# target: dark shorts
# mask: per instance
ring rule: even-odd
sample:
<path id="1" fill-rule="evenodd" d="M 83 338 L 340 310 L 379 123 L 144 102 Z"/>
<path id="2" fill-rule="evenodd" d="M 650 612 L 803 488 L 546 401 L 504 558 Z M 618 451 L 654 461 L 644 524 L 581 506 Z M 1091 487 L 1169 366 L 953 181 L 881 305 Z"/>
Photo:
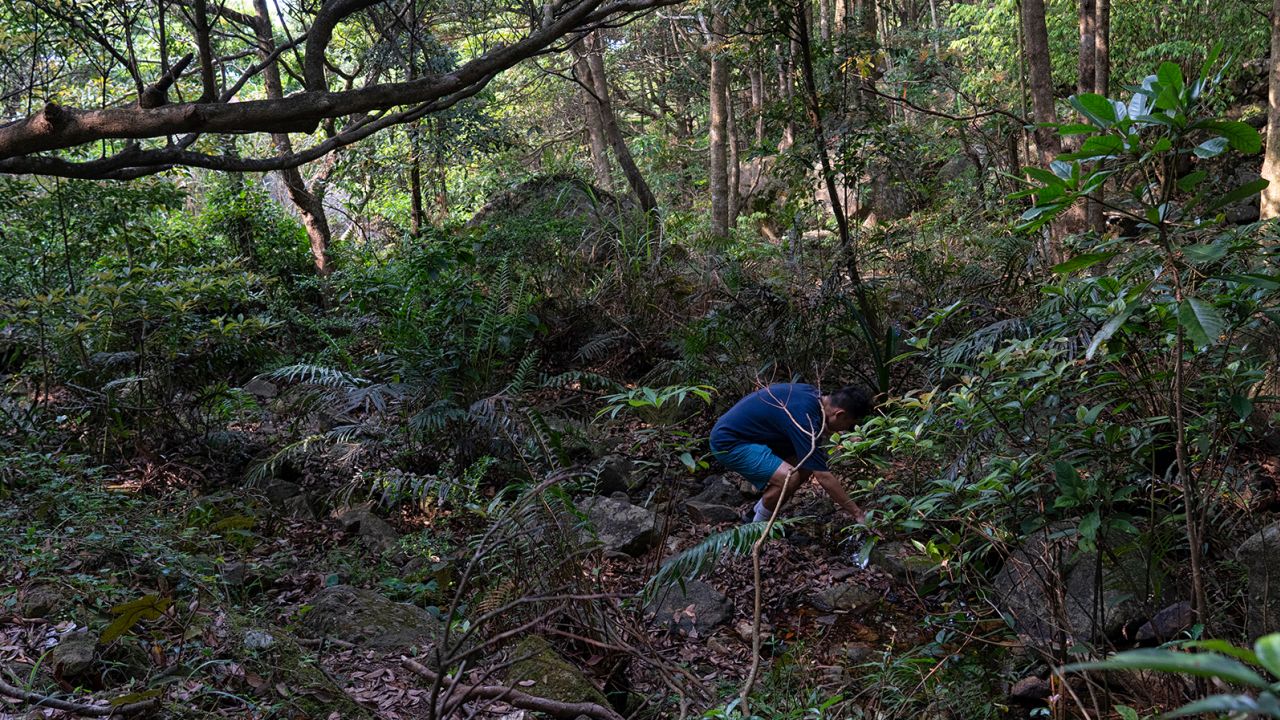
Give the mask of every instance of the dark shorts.
<path id="1" fill-rule="evenodd" d="M 767 446 L 762 444 L 738 443 L 728 447 L 719 447 L 713 443 L 711 448 L 714 456 L 727 468 L 743 476 L 758 490 L 763 490 L 773 475 L 784 461 Z"/>

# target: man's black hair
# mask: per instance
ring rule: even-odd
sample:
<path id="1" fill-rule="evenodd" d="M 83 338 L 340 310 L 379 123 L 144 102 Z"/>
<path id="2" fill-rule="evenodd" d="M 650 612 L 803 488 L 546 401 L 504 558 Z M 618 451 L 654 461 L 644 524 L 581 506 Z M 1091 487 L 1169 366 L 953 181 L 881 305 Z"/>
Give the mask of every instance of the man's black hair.
<path id="1" fill-rule="evenodd" d="M 828 394 L 831 404 L 849 413 L 855 418 L 860 419 L 869 415 L 873 408 L 872 395 L 862 388 L 855 386 L 847 386 Z"/>

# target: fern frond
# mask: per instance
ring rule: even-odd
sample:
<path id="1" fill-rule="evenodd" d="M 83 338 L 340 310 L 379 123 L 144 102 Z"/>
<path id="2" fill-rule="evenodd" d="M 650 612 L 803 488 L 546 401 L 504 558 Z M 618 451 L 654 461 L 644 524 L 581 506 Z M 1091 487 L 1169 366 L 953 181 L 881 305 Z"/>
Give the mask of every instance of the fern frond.
<path id="1" fill-rule="evenodd" d="M 283 367 L 259 376 L 264 379 L 293 383 L 315 385 L 338 390 L 348 390 L 368 383 L 366 381 L 356 377 L 347 372 L 324 366 L 303 363 Z"/>
<path id="2" fill-rule="evenodd" d="M 744 555 L 750 552 L 752 546 L 763 536 L 768 522 L 757 522 L 742 525 L 711 535 L 698 544 L 667 560 L 644 586 L 640 595 L 646 603 L 659 591 L 675 582 L 682 586 L 685 581 L 695 579 L 713 569 L 724 554 Z M 796 522 L 798 517 L 776 519 L 771 531 L 770 539 L 780 536 L 785 527 Z"/>

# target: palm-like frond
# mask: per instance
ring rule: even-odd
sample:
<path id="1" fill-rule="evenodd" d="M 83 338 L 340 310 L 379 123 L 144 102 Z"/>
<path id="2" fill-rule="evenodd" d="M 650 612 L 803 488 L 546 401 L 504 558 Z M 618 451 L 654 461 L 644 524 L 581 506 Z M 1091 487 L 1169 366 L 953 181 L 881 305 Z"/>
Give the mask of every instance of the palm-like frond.
<path id="1" fill-rule="evenodd" d="M 716 566 L 723 555 L 728 554 L 744 555 L 750 552 L 753 545 L 763 536 L 768 522 L 755 522 L 741 525 L 709 536 L 699 543 L 665 561 L 654 576 L 644 586 L 641 595 L 646 601 L 653 598 L 657 592 L 673 583 L 683 584 L 708 572 Z M 774 522 L 769 539 L 780 537 L 785 527 L 796 522 L 799 518 L 781 518 Z"/>

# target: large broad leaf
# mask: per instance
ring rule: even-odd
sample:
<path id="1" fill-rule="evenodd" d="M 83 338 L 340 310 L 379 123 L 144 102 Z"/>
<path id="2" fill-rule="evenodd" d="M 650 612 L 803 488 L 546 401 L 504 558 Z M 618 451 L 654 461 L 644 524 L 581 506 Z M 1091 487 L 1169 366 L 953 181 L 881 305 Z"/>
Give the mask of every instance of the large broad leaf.
<path id="1" fill-rule="evenodd" d="M 1124 324 L 1137 308 L 1137 304 L 1130 304 L 1120 313 L 1112 318 L 1099 329 L 1092 339 L 1086 351 L 1086 359 L 1091 360 L 1099 347 L 1113 336 Z"/>
<path id="2" fill-rule="evenodd" d="M 1263 693 L 1257 699 L 1244 695 L 1214 695 L 1186 705 L 1164 716 L 1171 718 L 1182 717 L 1212 713 L 1245 713 L 1251 715 L 1259 715 L 1274 718 L 1280 718 L 1280 702 L 1271 694 Z"/>
<path id="3" fill-rule="evenodd" d="M 1076 672 L 1084 670 L 1149 670 L 1190 675 L 1199 677 L 1216 678 L 1227 682 L 1263 690 L 1269 689 L 1270 684 L 1257 673 L 1236 660 L 1214 653 L 1187 653 L 1158 649 L 1143 649 L 1118 653 L 1104 661 L 1073 664 L 1063 668 L 1064 672 Z"/>
<path id="4" fill-rule="evenodd" d="M 1247 273 L 1245 274 L 1236 274 L 1220 276 L 1221 279 L 1233 282 L 1249 285 L 1267 290 L 1276 290 L 1280 289 L 1280 275 L 1271 275 Z"/>
<path id="5" fill-rule="evenodd" d="M 1175 63 L 1169 62 L 1163 62 L 1157 70 L 1157 77 L 1161 84 L 1167 88 L 1177 92 L 1181 91 L 1184 85 L 1184 80 L 1181 67 Z"/>
<path id="6" fill-rule="evenodd" d="M 1118 155 L 1124 151 L 1124 143 L 1122 139 L 1113 135 L 1100 135 L 1086 139 L 1077 152 L 1061 155 L 1059 158 L 1069 160 L 1103 158 Z"/>
<path id="7" fill-rule="evenodd" d="M 1213 305 L 1196 298 L 1188 298 L 1180 303 L 1179 310 L 1179 321 L 1186 332 L 1194 341 L 1197 345 L 1204 346 L 1215 344 L 1225 329 L 1226 323 L 1219 312 Z"/>
<path id="8" fill-rule="evenodd" d="M 1193 263 L 1198 264 L 1216 261 L 1225 256 L 1229 249 L 1225 242 L 1219 241 L 1218 242 L 1204 243 L 1190 245 L 1183 247 L 1183 253 L 1186 258 Z"/>
<path id="9" fill-rule="evenodd" d="M 1116 122 L 1115 108 L 1110 100 L 1100 94 L 1087 93 L 1079 95 L 1074 95 L 1069 98 L 1069 103 L 1094 124 L 1107 129 Z"/>
<path id="10" fill-rule="evenodd" d="M 1199 158 L 1204 159 L 1210 159 L 1216 157 L 1226 151 L 1229 145 L 1229 139 L 1224 137 L 1212 137 L 1199 144 L 1193 149 L 1193 153 Z"/>
<path id="11" fill-rule="evenodd" d="M 1258 638 L 1254 645 L 1255 653 L 1259 661 L 1273 676 L 1280 677 L 1280 633 L 1274 633 Z"/>
<path id="12" fill-rule="evenodd" d="M 117 616 L 103 632 L 99 641 L 104 644 L 111 643 L 126 633 L 135 625 L 142 620 L 156 620 L 168 609 L 172 601 L 167 598 L 162 598 L 156 595 L 148 595 L 141 598 L 112 607 L 109 612 Z"/>
<path id="13" fill-rule="evenodd" d="M 1244 154 L 1253 154 L 1259 152 L 1262 147 L 1262 138 L 1256 129 L 1246 123 L 1238 121 L 1210 121 L 1202 123 L 1202 126 L 1210 130 L 1228 141 L 1232 149 Z"/>
<path id="14" fill-rule="evenodd" d="M 1097 253 L 1088 253 L 1080 255 L 1057 265 L 1052 268 L 1052 272 L 1056 274 L 1067 274 L 1090 267 L 1104 261 L 1108 260 L 1116 255 L 1116 252 L 1099 252 Z"/>
<path id="15" fill-rule="evenodd" d="M 1229 192 L 1212 200 L 1206 208 L 1206 212 L 1213 212 L 1220 208 L 1251 196 L 1258 193 L 1267 187 L 1269 183 L 1266 179 L 1259 179 L 1254 181 L 1244 184 Z"/>

